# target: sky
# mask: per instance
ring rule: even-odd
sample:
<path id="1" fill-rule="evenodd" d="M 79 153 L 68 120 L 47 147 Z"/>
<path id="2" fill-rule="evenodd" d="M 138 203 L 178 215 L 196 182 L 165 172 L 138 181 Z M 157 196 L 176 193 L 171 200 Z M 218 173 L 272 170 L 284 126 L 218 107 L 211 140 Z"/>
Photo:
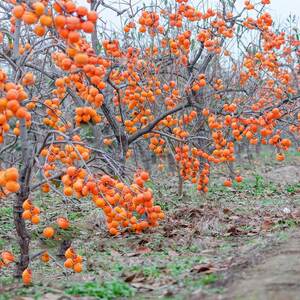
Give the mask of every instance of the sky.
<path id="1" fill-rule="evenodd" d="M 270 10 L 275 21 L 284 21 L 288 18 L 290 14 L 298 16 L 298 20 L 299 20 L 300 14 L 300 0 L 271 0 L 271 4 L 269 6 L 268 4 L 269 10 Z M 244 0 L 238 0 L 236 1 L 242 4 L 243 4 Z M 250 1 L 254 3 L 255 3 L 259 2 L 256 0 L 254 1 Z M 219 0 L 214 0 L 217 1 Z"/>
<path id="2" fill-rule="evenodd" d="M 299 20 L 300 14 L 300 0 L 271 0 L 271 4 L 267 6 L 272 14 L 273 18 L 276 23 L 286 21 L 290 14 L 298 16 L 298 24 L 300 24 Z M 149 4 L 152 2 L 158 3 L 167 1 L 170 3 L 175 2 L 175 0 L 104 0 L 104 2 L 114 7 L 118 7 L 117 3 L 124 3 L 129 2 L 134 3 L 138 3 L 138 6 L 141 7 L 143 3 Z M 119 27 L 120 25 L 119 17 L 115 13 L 108 9 L 100 10 L 100 14 L 113 25 L 113 24 L 116 26 L 108 26 L 111 27 Z M 244 0 L 237 0 L 237 6 L 243 7 Z M 86 4 L 86 0 L 77 0 L 77 3 Z M 217 3 L 221 0 L 209 0 L 209 1 Z M 256 3 L 261 0 L 251 0 L 252 3 Z M 192 0 L 196 3 L 200 0 Z"/>
<path id="3" fill-rule="evenodd" d="M 276 16 L 286 18 L 290 13 L 300 16 L 300 0 L 271 0 L 271 4 L 270 7 L 273 11 Z"/>

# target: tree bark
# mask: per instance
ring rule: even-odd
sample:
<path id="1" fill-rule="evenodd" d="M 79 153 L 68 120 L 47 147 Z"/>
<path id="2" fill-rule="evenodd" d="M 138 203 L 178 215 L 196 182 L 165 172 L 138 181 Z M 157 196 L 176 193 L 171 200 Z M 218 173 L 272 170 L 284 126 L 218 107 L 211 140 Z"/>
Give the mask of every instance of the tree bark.
<path id="1" fill-rule="evenodd" d="M 17 194 L 17 198 L 14 204 L 14 208 L 13 212 L 14 216 L 14 222 L 17 234 L 20 251 L 20 257 L 17 266 L 15 274 L 16 277 L 21 277 L 24 270 L 28 267 L 29 263 L 29 250 L 30 238 L 26 228 L 25 220 L 22 218 L 23 208 L 23 202 L 29 197 L 30 191 L 29 185 L 30 181 L 32 165 L 32 155 L 30 145 L 28 142 L 28 138 L 26 125 L 24 119 L 21 119 L 20 123 L 20 127 L 21 135 L 20 133 L 22 152 L 22 158 L 23 164 L 21 169 L 19 182 L 20 184 L 20 190 Z"/>
<path id="2" fill-rule="evenodd" d="M 64 257 L 66 250 L 71 247 L 72 241 L 70 240 L 63 240 L 60 245 L 60 248 L 59 248 L 57 256 L 60 257 Z"/>
<path id="3" fill-rule="evenodd" d="M 13 209 L 14 221 L 18 239 L 18 243 L 20 248 L 20 255 L 15 273 L 15 277 L 21 277 L 24 270 L 28 267 L 29 263 L 29 250 L 30 238 L 26 228 L 25 220 L 22 218 L 23 208 L 22 206 L 24 201 L 28 198 L 29 192 L 28 185 L 26 188 L 26 178 L 28 173 L 28 169 L 26 166 L 22 171 L 20 180 L 21 184 L 21 189 L 17 196 Z"/>
<path id="4" fill-rule="evenodd" d="M 173 174 L 175 173 L 176 169 L 176 161 L 174 159 L 173 155 L 171 153 L 167 153 L 168 170 L 170 172 Z"/>
<path id="5" fill-rule="evenodd" d="M 178 166 L 178 196 L 181 197 L 183 196 L 183 179 L 180 173 L 180 169 Z"/>

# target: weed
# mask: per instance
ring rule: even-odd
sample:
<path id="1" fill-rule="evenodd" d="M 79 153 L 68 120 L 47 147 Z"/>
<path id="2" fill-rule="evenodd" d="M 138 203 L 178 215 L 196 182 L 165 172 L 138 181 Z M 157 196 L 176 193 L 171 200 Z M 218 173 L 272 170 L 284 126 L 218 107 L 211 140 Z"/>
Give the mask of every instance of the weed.
<path id="1" fill-rule="evenodd" d="M 286 187 L 286 191 L 289 193 L 293 194 L 300 191 L 300 185 L 298 182 L 297 184 L 289 185 Z"/>
<path id="2" fill-rule="evenodd" d="M 75 221 L 82 218 L 84 216 L 83 213 L 79 212 L 70 212 L 68 216 L 68 217 L 70 221 Z"/>
<path id="3" fill-rule="evenodd" d="M 3 232 L 7 232 L 12 230 L 13 228 L 13 222 L 11 221 L 13 218 L 13 209 L 10 207 L 1 207 L 0 210 L 0 218 L 2 222 L 1 223 L 1 230 L 3 230 Z"/>
<path id="4" fill-rule="evenodd" d="M 286 220 L 280 220 L 274 227 L 274 228 L 283 230 L 284 229 L 289 228 L 293 228 L 297 226 L 299 224 L 293 219 L 288 219 Z"/>
<path id="5" fill-rule="evenodd" d="M 172 276 L 175 277 L 180 275 L 186 271 L 191 269 L 193 265 L 198 264 L 196 263 L 201 263 L 205 262 L 204 258 L 200 256 L 196 256 L 198 257 L 193 257 L 180 260 L 170 263 L 167 266 L 167 268 Z"/>
<path id="6" fill-rule="evenodd" d="M 201 279 L 202 284 L 204 285 L 208 285 L 213 284 L 219 279 L 217 275 L 215 274 L 209 274 L 207 275 L 206 275 L 202 278 Z"/>
<path id="7" fill-rule="evenodd" d="M 141 272 L 146 277 L 157 278 L 162 274 L 157 266 L 147 266 L 143 267 L 143 266 L 138 265 L 131 268 L 131 271 L 136 272 Z"/>
<path id="8" fill-rule="evenodd" d="M 83 284 L 75 284 L 68 288 L 65 293 L 69 295 L 80 296 L 84 297 L 85 296 L 94 297 L 97 299 L 105 299 L 110 300 L 119 297 L 129 297 L 134 295 L 134 289 L 124 282 L 120 281 L 110 281 L 105 283 L 93 282 L 87 282 Z"/>
<path id="9" fill-rule="evenodd" d="M 124 271 L 124 266 L 120 263 L 118 262 L 114 264 L 111 269 L 114 273 L 120 273 Z"/>
<path id="10" fill-rule="evenodd" d="M 184 281 L 185 286 L 190 287 L 193 289 L 195 288 L 199 288 L 204 286 L 211 285 L 217 282 L 221 278 L 217 275 L 215 274 L 207 274 L 198 279 L 194 280 L 196 279 L 186 278 Z"/>
<path id="11" fill-rule="evenodd" d="M 5 245 L 5 240 L 0 238 L 0 250 L 3 250 Z"/>

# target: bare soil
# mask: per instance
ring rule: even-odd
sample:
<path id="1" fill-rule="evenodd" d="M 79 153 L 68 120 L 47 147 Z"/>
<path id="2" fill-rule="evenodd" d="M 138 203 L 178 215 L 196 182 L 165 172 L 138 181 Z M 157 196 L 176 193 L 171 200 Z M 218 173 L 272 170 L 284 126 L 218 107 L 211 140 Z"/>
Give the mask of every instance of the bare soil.
<path id="1" fill-rule="evenodd" d="M 267 252 L 262 260 L 254 266 L 242 270 L 234 276 L 235 280 L 227 286 L 225 294 L 214 298 L 216 299 L 223 300 L 269 300 L 296 300 L 300 299 L 300 231 L 295 231 L 286 242 L 282 243 L 276 247 L 272 247 L 272 250 Z"/>
<path id="2" fill-rule="evenodd" d="M 295 184 L 300 182 L 300 167 L 298 166 L 285 166 L 277 168 L 276 169 L 266 173 L 266 179 L 274 183 L 282 185 L 287 184 Z"/>

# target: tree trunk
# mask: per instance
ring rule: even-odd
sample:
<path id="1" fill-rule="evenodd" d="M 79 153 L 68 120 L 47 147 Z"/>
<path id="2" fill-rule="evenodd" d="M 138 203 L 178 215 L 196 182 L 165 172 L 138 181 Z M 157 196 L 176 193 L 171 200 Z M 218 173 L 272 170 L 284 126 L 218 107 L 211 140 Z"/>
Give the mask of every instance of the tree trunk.
<path id="1" fill-rule="evenodd" d="M 180 169 L 178 167 L 178 196 L 181 197 L 183 196 L 183 179 L 180 173 Z"/>
<path id="2" fill-rule="evenodd" d="M 239 161 L 241 161 L 242 155 L 242 144 L 238 143 L 236 144 L 235 145 L 235 150 L 236 156 Z"/>
<path id="3" fill-rule="evenodd" d="M 157 164 L 157 156 L 155 154 L 151 153 L 151 162 L 153 166 Z"/>
<path id="4" fill-rule="evenodd" d="M 171 153 L 167 153 L 168 170 L 170 172 L 173 174 L 175 173 L 176 169 L 176 161 L 174 159 L 173 155 Z"/>
<path id="5" fill-rule="evenodd" d="M 65 255 L 66 250 L 71 247 L 72 241 L 70 240 L 63 240 L 60 245 L 60 248 L 59 248 L 57 256 L 60 257 L 64 257 Z"/>
<path id="6" fill-rule="evenodd" d="M 255 149 L 256 155 L 259 156 L 261 151 L 261 145 L 259 142 L 257 145 L 256 143 Z"/>
<path id="7" fill-rule="evenodd" d="M 29 187 L 30 177 L 31 177 L 32 159 L 31 146 L 28 139 L 27 130 L 26 126 L 25 119 L 20 119 L 20 137 L 22 153 L 22 165 L 19 182 L 20 184 L 20 190 L 17 195 L 13 208 L 13 212 L 14 222 L 15 226 L 19 245 L 20 249 L 20 255 L 19 260 L 16 264 L 16 268 L 15 277 L 21 277 L 24 270 L 28 267 L 30 260 L 29 255 L 29 251 L 30 237 L 27 231 L 25 222 L 22 217 L 23 209 L 23 203 L 29 196 L 30 191 Z M 19 47 L 21 31 L 21 19 L 16 21 L 14 36 L 13 59 L 18 66 L 19 54 Z M 21 77 L 22 73 L 20 67 L 14 76 L 16 83 Z M 18 0 L 17 3 L 22 3 Z"/>
<path id="8" fill-rule="evenodd" d="M 253 158 L 253 154 L 251 152 L 251 147 L 249 143 L 247 143 L 247 157 L 250 164 L 252 163 Z"/>
<path id="9" fill-rule="evenodd" d="M 150 152 L 145 150 L 140 144 L 137 144 L 137 153 L 138 159 L 140 159 L 142 161 L 143 169 L 147 171 L 151 174 L 152 168 L 152 164 L 150 163 L 151 159 L 151 154 Z"/>
<path id="10" fill-rule="evenodd" d="M 17 234 L 19 247 L 20 247 L 20 255 L 15 274 L 15 277 L 21 277 L 24 270 L 28 267 L 29 263 L 29 248 L 30 238 L 26 228 L 25 220 L 22 218 L 23 208 L 22 206 L 24 201 L 28 198 L 29 194 L 28 186 L 27 188 L 25 185 L 27 172 L 27 168 L 24 169 L 21 175 L 21 191 L 17 194 L 17 198 L 15 202 L 13 211 L 14 217 L 14 222 Z"/>
<path id="11" fill-rule="evenodd" d="M 17 277 L 21 277 L 24 270 L 28 267 L 29 261 L 29 248 L 30 238 L 28 233 L 26 229 L 26 225 L 24 219 L 22 218 L 23 208 L 23 202 L 28 199 L 30 192 L 29 184 L 31 175 L 32 163 L 32 150 L 28 141 L 27 129 L 26 127 L 25 120 L 21 118 L 20 125 L 20 129 L 21 133 L 20 135 L 22 150 L 22 162 L 23 164 L 21 169 L 19 181 L 20 185 L 20 190 L 17 194 L 17 198 L 15 203 L 13 212 L 14 216 L 14 222 L 17 234 L 19 246 L 20 246 L 20 257 L 17 263 L 17 267 L 15 275 Z"/>

